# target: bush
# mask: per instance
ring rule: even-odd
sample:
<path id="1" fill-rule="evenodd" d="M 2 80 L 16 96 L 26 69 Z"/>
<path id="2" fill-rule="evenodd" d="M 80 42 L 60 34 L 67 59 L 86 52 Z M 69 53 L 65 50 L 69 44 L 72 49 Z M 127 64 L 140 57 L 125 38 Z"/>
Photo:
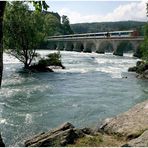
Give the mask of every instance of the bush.
<path id="1" fill-rule="evenodd" d="M 146 24 L 145 27 L 145 33 L 144 40 L 141 46 L 142 57 L 144 61 L 145 60 L 147 63 L 148 61 L 148 24 Z"/>
<path id="2" fill-rule="evenodd" d="M 62 64 L 61 60 L 61 56 L 60 52 L 56 52 L 58 53 L 52 53 L 47 55 L 48 59 L 46 59 L 46 61 L 49 67 L 50 66 L 61 66 Z"/>
<path id="3" fill-rule="evenodd" d="M 56 52 L 58 53 L 52 53 L 47 55 L 46 58 L 41 58 L 37 64 L 35 65 L 38 65 L 40 67 L 44 67 L 55 66 L 56 67 L 57 66 L 62 68 L 63 70 L 65 68 L 62 64 L 61 60 L 61 56 L 60 52 Z"/>

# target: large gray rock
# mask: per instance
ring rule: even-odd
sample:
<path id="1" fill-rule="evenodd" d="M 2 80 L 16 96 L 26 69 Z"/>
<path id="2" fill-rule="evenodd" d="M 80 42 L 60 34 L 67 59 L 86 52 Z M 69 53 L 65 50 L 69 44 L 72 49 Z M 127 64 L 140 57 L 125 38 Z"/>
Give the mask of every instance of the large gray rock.
<path id="1" fill-rule="evenodd" d="M 144 131 L 148 129 L 148 100 L 144 101 L 146 102 L 140 103 L 138 104 L 128 111 L 113 118 L 109 118 L 104 121 L 101 125 L 99 129 L 100 130 L 109 134 L 115 134 L 120 136 L 124 136 L 127 139 L 132 139 L 137 137 L 143 133 Z"/>
<path id="2" fill-rule="evenodd" d="M 128 142 L 127 146 L 134 147 L 148 147 L 148 130 L 146 130 L 142 135 L 137 138 L 134 139 Z"/>
<path id="3" fill-rule="evenodd" d="M 84 135 L 82 131 L 77 129 L 75 129 L 73 125 L 69 123 L 66 123 L 64 124 L 58 128 L 52 130 L 46 133 L 42 133 L 34 137 L 29 140 L 28 140 L 25 142 L 25 146 L 34 147 L 44 147 L 48 146 L 46 147 L 55 146 L 64 146 L 68 144 L 72 144 L 76 138 L 83 137 Z"/>

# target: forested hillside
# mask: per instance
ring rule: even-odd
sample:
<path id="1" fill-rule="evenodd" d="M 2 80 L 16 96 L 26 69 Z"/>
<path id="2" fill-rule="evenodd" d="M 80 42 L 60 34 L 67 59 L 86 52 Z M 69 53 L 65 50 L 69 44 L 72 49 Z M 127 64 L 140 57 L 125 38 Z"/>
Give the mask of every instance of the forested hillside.
<path id="1" fill-rule="evenodd" d="M 71 24 L 71 27 L 75 34 L 76 33 L 85 33 L 96 32 L 109 31 L 122 30 L 126 30 L 135 29 L 139 30 L 140 33 L 143 34 L 143 26 L 147 23 L 145 22 L 129 21 L 121 21 L 117 22 L 102 22 L 98 23 L 100 22 L 96 23 L 98 22 L 92 23 L 83 23 L 75 24 Z"/>

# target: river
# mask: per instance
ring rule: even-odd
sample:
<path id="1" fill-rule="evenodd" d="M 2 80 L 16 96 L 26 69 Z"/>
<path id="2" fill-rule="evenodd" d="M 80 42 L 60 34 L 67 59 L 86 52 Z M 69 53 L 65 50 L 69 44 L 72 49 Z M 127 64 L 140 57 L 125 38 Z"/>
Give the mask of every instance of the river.
<path id="1" fill-rule="evenodd" d="M 63 51 L 61 53 L 62 57 L 62 61 L 66 69 L 57 70 L 53 73 L 36 73 L 30 74 L 18 73 L 23 65 L 19 61 L 4 53 L 4 70 L 3 85 L 0 91 L 0 126 L 2 135 L 7 146 L 22 146 L 25 140 L 34 135 L 58 126 L 64 122 L 69 121 L 77 127 L 85 127 L 83 126 L 94 127 L 99 122 L 108 117 L 111 117 L 127 110 L 131 107 L 139 102 L 141 102 L 148 98 L 148 81 L 146 80 L 137 79 L 134 73 L 127 72 L 128 67 L 134 66 L 138 59 L 132 57 L 131 54 L 127 54 L 122 57 L 115 56 L 111 54 L 102 54 L 100 55 L 96 53 L 82 53 Z M 38 52 L 44 55 L 54 51 L 43 50 Z"/>

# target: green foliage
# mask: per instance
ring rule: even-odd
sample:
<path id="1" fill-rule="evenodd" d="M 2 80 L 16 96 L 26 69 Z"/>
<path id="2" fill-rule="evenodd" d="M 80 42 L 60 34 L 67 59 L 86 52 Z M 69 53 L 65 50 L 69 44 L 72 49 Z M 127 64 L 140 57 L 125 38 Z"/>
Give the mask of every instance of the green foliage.
<path id="1" fill-rule="evenodd" d="M 77 147 L 92 147 L 99 146 L 103 141 L 102 135 L 98 135 L 100 136 L 87 136 L 80 139 L 79 140 L 74 146 Z"/>
<path id="2" fill-rule="evenodd" d="M 120 137 L 112 135 L 110 136 L 105 134 L 97 133 L 98 134 L 93 136 L 89 135 L 88 135 L 78 139 L 79 140 L 76 140 L 74 144 L 70 145 L 67 146 L 74 147 L 118 147 L 124 144 L 125 144 L 125 140 Z"/>
<path id="3" fill-rule="evenodd" d="M 73 32 L 70 26 L 70 24 L 69 20 L 67 16 L 63 15 L 62 18 L 62 22 L 63 34 L 65 35 L 69 34 L 73 34 Z"/>
<path id="4" fill-rule="evenodd" d="M 83 23 L 75 24 L 71 24 L 71 27 L 75 34 L 76 33 L 85 33 L 100 32 L 109 31 L 122 30 L 126 30 L 135 29 L 139 31 L 141 36 L 142 34 L 143 36 L 143 27 L 146 23 L 147 22 L 143 22 L 129 21 L 122 21 L 118 22 L 102 22 L 96 23 L 98 22 L 94 23 Z"/>
<path id="5" fill-rule="evenodd" d="M 49 13 L 48 12 L 45 16 L 45 23 L 47 27 L 48 25 L 48 29 L 47 32 L 48 36 L 58 35 L 62 34 L 61 24 L 59 19 L 55 16 Z"/>
<path id="6" fill-rule="evenodd" d="M 148 24 L 146 24 L 145 27 L 145 34 L 144 41 L 141 46 L 142 55 L 143 61 L 144 59 L 147 63 L 148 61 Z"/>
<path id="7" fill-rule="evenodd" d="M 43 59 L 39 60 L 38 64 L 44 66 L 61 66 L 62 64 L 61 60 L 61 56 L 60 52 L 56 52 L 58 53 L 52 53 L 47 55 L 46 58 L 41 58 Z"/>
<path id="8" fill-rule="evenodd" d="M 60 52 L 58 52 L 56 53 L 48 54 L 47 56 L 49 60 L 49 62 L 51 66 L 54 65 L 60 66 L 61 64 L 61 56 Z"/>
<path id="9" fill-rule="evenodd" d="M 42 0 L 43 1 L 30 1 L 32 2 L 34 7 L 35 7 L 36 11 L 41 12 L 44 8 L 46 11 L 49 7 L 46 3 L 46 2 Z"/>
<path id="10" fill-rule="evenodd" d="M 45 24 L 47 27 L 48 28 L 47 31 L 48 36 L 54 36 L 61 35 L 72 34 L 73 32 L 70 26 L 68 17 L 66 16 L 63 17 L 62 15 L 62 25 L 61 22 L 61 17 L 57 14 L 59 13 L 56 13 L 44 11 L 45 17 L 44 15 L 45 19 Z M 43 49 L 48 48 L 48 41 L 46 40 L 44 40 L 39 47 L 39 48 Z"/>
<path id="11" fill-rule="evenodd" d="M 36 50 L 37 48 L 47 35 L 47 28 L 43 14 L 39 13 L 30 12 L 28 6 L 23 3 L 23 2 L 16 1 L 9 4 L 7 4 L 6 11 L 4 19 L 4 46 L 7 52 L 14 56 L 22 62 L 24 63 L 24 67 L 28 68 L 34 58 L 37 57 Z"/>

